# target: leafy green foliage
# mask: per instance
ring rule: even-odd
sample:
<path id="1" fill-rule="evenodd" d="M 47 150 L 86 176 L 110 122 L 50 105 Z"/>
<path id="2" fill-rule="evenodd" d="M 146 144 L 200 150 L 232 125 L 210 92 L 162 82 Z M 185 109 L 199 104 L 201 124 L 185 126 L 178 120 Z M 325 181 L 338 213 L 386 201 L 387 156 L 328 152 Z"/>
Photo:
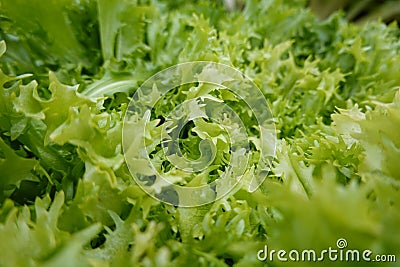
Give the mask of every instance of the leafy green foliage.
<path id="1" fill-rule="evenodd" d="M 399 255 L 400 239 L 398 228 L 400 221 L 399 167 L 400 151 L 400 75 L 400 31 L 397 26 L 372 22 L 361 26 L 349 25 L 339 13 L 323 21 L 317 20 L 305 6 L 305 1 L 261 0 L 246 0 L 242 10 L 226 11 L 222 2 L 85 0 L 75 1 L 0 1 L 0 209 L 0 266 L 264 266 L 257 258 L 257 251 L 266 244 L 275 249 L 323 249 L 334 245 L 338 238 L 345 237 L 352 248 L 370 249 L 377 253 Z M 122 155 L 122 121 L 133 92 L 151 75 L 174 64 L 193 60 L 209 60 L 237 67 L 258 85 L 270 105 L 278 132 L 277 153 L 266 182 L 254 193 L 248 192 L 246 183 L 254 176 L 254 168 L 246 170 L 243 181 L 231 194 L 212 204 L 194 208 L 178 208 L 160 203 L 147 195 L 133 181 Z M 185 100 L 199 96 L 226 101 L 247 127 L 254 163 L 258 160 L 259 130 L 247 107 L 230 92 L 203 85 L 187 85 L 176 89 L 157 103 L 145 132 L 146 144 L 154 152 L 150 155 L 171 180 L 186 184 L 203 184 L 218 178 L 229 157 L 228 136 L 216 122 L 203 119 L 183 128 L 180 146 L 187 158 L 198 159 L 201 140 L 211 139 L 218 148 L 212 168 L 188 181 L 183 180 L 185 173 L 175 170 L 163 159 L 159 136 L 162 122 L 171 110 Z M 137 171 L 147 173 L 146 165 L 136 162 Z M 284 262 L 272 262 L 271 266 L 291 265 Z"/>

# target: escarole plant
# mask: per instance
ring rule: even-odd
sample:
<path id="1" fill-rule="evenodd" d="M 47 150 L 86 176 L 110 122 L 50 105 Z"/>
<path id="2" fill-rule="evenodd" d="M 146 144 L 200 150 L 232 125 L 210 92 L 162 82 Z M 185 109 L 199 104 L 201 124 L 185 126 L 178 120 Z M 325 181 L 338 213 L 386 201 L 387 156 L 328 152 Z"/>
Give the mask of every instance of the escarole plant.
<path id="1" fill-rule="evenodd" d="M 335 246 L 339 238 L 347 239 L 348 249 L 371 250 L 374 254 L 400 256 L 400 191 L 400 74 L 400 31 L 397 25 L 372 22 L 359 26 L 346 22 L 342 13 L 336 13 L 324 20 L 317 19 L 306 7 L 306 0 L 246 0 L 237 8 L 228 11 L 222 1 L 100 0 L 0 0 L 0 241 L 0 266 L 266 266 L 292 266 L 299 262 L 273 260 L 267 263 L 259 260 L 256 255 L 265 245 L 274 250 L 314 249 L 318 252 Z M 268 103 L 276 130 L 275 153 L 264 181 L 254 193 L 245 182 L 255 175 L 262 142 L 257 121 L 244 101 L 229 90 L 195 83 L 180 86 L 160 97 L 157 87 L 144 96 L 158 101 L 147 115 L 148 122 L 143 132 L 133 132 L 132 136 L 144 135 L 150 158 L 158 169 L 172 182 L 185 186 L 212 183 L 225 172 L 233 155 L 226 129 L 244 130 L 248 137 L 249 163 L 243 173 L 243 180 L 228 194 L 216 201 L 195 207 L 181 207 L 164 203 L 148 195 L 135 181 L 130 173 L 147 173 L 140 161 L 128 167 L 124 157 L 123 132 L 125 116 L 130 111 L 129 104 L 139 87 L 154 74 L 176 64 L 194 61 L 221 63 L 238 70 L 254 82 Z M 159 136 L 167 129 L 163 125 L 173 110 L 186 100 L 201 96 L 205 100 L 183 108 L 199 120 L 181 126 L 177 146 L 186 159 L 195 161 L 203 156 L 208 141 L 214 144 L 210 165 L 199 174 L 188 177 L 185 171 L 174 167 L 163 151 Z M 207 110 L 203 105 L 212 101 L 226 103 L 241 119 L 243 126 L 224 120 L 222 124 L 209 118 L 219 113 Z M 365 262 L 341 261 L 339 266 L 364 266 Z M 326 257 L 323 266 L 338 266 Z M 151 184 L 153 176 L 147 175 L 144 179 Z M 301 266 L 312 266 L 314 262 L 302 262 Z M 211 79 L 221 77 L 210 72 Z M 398 266 L 393 261 L 386 266 Z"/>

